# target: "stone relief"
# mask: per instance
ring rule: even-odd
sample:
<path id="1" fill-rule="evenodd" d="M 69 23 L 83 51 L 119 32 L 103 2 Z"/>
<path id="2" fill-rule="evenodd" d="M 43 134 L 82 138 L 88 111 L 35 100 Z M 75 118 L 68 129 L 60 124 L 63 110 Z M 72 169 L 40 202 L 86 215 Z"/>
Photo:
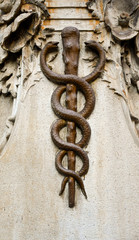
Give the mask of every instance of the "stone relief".
<path id="1" fill-rule="evenodd" d="M 139 97 L 138 95 L 139 91 L 139 1 L 133 0 L 102 0 L 98 1 L 94 0 L 90 0 L 87 4 L 88 10 L 92 12 L 92 17 L 100 20 L 100 23 L 94 31 L 96 33 L 98 41 L 102 43 L 102 45 L 105 49 L 106 53 L 107 63 L 105 67 L 105 72 L 102 80 L 109 83 L 109 88 L 113 90 L 117 94 L 123 98 L 128 108 L 127 110 L 125 106 L 123 106 L 126 118 L 129 120 L 128 123 L 131 130 L 135 139 L 135 131 L 138 137 L 139 133 L 139 109 L 138 105 Z M 102 32 L 106 34 L 106 38 L 104 37 L 102 42 L 101 36 Z M 111 76 L 107 76 L 107 71 L 111 72 Z M 115 68 L 115 78 L 114 80 L 113 72 Z M 103 5 L 103 11 L 101 10 Z"/>
<path id="2" fill-rule="evenodd" d="M 106 25 L 110 27 L 112 34 L 115 38 L 122 41 L 125 40 L 129 40 L 136 36 L 138 33 L 139 27 L 138 16 L 139 12 L 138 5 L 138 1 L 133 0 L 129 1 L 121 0 L 123 1 L 117 0 L 119 1 L 113 0 L 107 3 L 104 15 Z"/>
<path id="3" fill-rule="evenodd" d="M 0 93 L 4 95 L 5 97 L 11 95 L 13 99 L 13 107 L 11 115 L 8 118 L 6 122 L 5 132 L 3 134 L 0 141 L 0 154 L 8 140 L 10 135 L 16 118 L 18 106 L 20 96 L 20 92 L 21 84 L 24 89 L 25 87 L 24 96 L 29 88 L 35 84 L 36 79 L 41 79 L 39 72 L 34 81 L 29 84 L 25 84 L 27 79 L 33 71 L 33 69 L 35 62 L 34 58 L 30 56 L 32 56 L 35 51 L 35 46 L 38 50 L 41 46 L 40 39 L 46 39 L 47 31 L 40 28 L 41 21 L 49 17 L 48 11 L 43 1 L 27 0 L 0 0 Z M 21 68 L 24 64 L 24 70 L 21 78 Z M 30 61 L 26 61 L 28 57 Z"/>
<path id="4" fill-rule="evenodd" d="M 125 115 L 128 120 L 129 127 L 134 135 L 134 133 L 139 134 L 139 110 L 138 103 L 139 81 L 139 9 L 139 2 L 135 0 L 90 0 L 87 4 L 88 10 L 92 12 L 92 19 L 98 19 L 99 23 L 96 28 L 91 30 L 94 32 L 96 40 L 102 45 L 106 53 L 106 60 L 105 71 L 102 75 L 102 81 L 108 82 L 108 87 L 121 97 L 124 101 L 124 106 Z M 36 62 L 34 55 L 38 55 L 43 46 L 46 39 L 53 35 L 53 29 L 48 28 L 42 29 L 41 24 L 42 21 L 49 17 L 49 13 L 45 5 L 43 0 L 38 1 L 34 0 L 0 0 L 0 53 L 0 91 L 4 96 L 11 95 L 13 99 L 13 114 L 7 119 L 6 128 L 0 148 L 1 152 L 10 135 L 16 116 L 20 92 L 20 86 L 22 85 L 25 91 L 22 97 L 23 99 L 30 88 L 35 85 L 35 83 L 41 79 L 41 72 L 38 72 L 35 76 L 34 81 L 27 81 L 32 73 Z M 21 69 L 24 64 L 23 70 L 24 72 L 21 80 Z M 113 76 L 113 69 L 115 69 L 115 76 Z M 56 55 L 50 60 L 52 61 L 55 59 Z M 131 127 L 135 125 L 135 129 Z"/>
<path id="5" fill-rule="evenodd" d="M 87 196 L 82 178 L 81 177 L 86 175 L 88 171 L 89 167 L 89 160 L 87 154 L 87 152 L 82 149 L 87 146 L 91 135 L 91 128 L 86 120 L 91 114 L 94 109 L 95 103 L 95 94 L 90 84 L 88 84 L 92 82 L 97 79 L 103 70 L 105 63 L 105 53 L 101 45 L 96 42 L 91 40 L 84 43 L 87 49 L 94 50 L 98 53 L 99 57 L 98 63 L 94 70 L 90 74 L 86 76 L 81 78 L 76 76 L 77 75 L 79 56 L 80 48 L 80 44 L 79 40 L 80 34 L 78 29 L 74 27 L 67 27 L 62 30 L 61 34 L 63 45 L 63 58 L 65 65 L 65 75 L 55 73 L 50 70 L 46 62 L 46 54 L 58 48 L 58 42 L 48 42 L 45 46 L 41 52 L 40 63 L 42 71 L 47 78 L 51 81 L 62 86 L 57 87 L 52 96 L 51 101 L 53 110 L 59 118 L 52 126 L 51 132 L 51 136 L 54 143 L 60 150 L 57 155 L 55 160 L 56 168 L 60 174 L 64 176 L 61 186 L 61 190 L 59 195 L 61 195 L 64 191 L 66 184 L 69 183 L 69 207 L 75 207 L 75 180 L 78 184 L 83 194 L 87 199 Z M 77 112 L 77 92 L 81 91 L 85 97 L 85 105 L 83 109 L 79 112 Z M 83 163 L 82 168 L 77 172 L 75 171 L 76 161 L 76 156 L 79 156 Z M 65 126 L 67 129 L 67 142 L 63 140 L 60 136 L 60 132 Z M 80 141 L 76 143 L 76 131 L 77 126 L 81 130 L 82 136 Z M 61 105 L 60 100 L 64 92 L 66 92 L 66 108 Z M 68 169 L 64 168 L 62 163 L 65 156 L 67 156 L 68 164 Z"/>

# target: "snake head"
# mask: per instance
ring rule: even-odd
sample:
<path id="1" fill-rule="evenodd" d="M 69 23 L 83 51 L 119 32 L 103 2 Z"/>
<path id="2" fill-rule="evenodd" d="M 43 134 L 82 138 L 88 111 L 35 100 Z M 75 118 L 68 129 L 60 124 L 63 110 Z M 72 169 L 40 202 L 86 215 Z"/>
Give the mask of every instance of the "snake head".
<path id="1" fill-rule="evenodd" d="M 86 47 L 91 47 L 91 46 L 96 44 L 96 42 L 92 40 L 91 40 L 84 42 Z"/>
<path id="2" fill-rule="evenodd" d="M 57 49 L 58 47 L 59 42 L 53 41 L 51 41 L 46 44 L 46 45 L 48 49 Z"/>
<path id="3" fill-rule="evenodd" d="M 47 43 L 49 45 L 54 48 L 57 48 L 59 43 L 60 42 L 55 41 L 51 41 Z"/>
<path id="4" fill-rule="evenodd" d="M 53 52 L 54 51 L 58 49 L 58 44 L 60 43 L 55 41 L 51 41 L 49 42 L 45 45 L 45 49 L 47 53 Z"/>

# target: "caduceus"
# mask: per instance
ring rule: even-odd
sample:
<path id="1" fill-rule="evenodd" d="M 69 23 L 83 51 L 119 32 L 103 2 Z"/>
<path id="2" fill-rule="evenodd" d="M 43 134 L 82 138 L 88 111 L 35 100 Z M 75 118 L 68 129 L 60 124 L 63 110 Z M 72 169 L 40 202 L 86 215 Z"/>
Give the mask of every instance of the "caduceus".
<path id="1" fill-rule="evenodd" d="M 93 81 L 99 76 L 102 71 L 104 67 L 105 61 L 105 53 L 103 49 L 100 44 L 94 41 L 89 41 L 85 42 L 86 47 L 97 52 L 99 56 L 99 61 L 93 72 L 86 76 L 81 78 L 77 76 L 78 66 L 80 47 L 79 39 L 80 35 L 78 29 L 74 27 L 67 27 L 62 30 L 63 54 L 63 58 L 65 65 L 65 75 L 61 75 L 54 72 L 49 68 L 46 62 L 46 57 L 47 53 L 58 49 L 58 42 L 48 42 L 45 46 L 41 52 L 40 61 L 41 68 L 45 76 L 51 81 L 59 85 L 53 93 L 51 101 L 53 110 L 59 118 L 56 122 L 52 124 L 51 135 L 52 139 L 55 144 L 60 150 L 56 156 L 55 164 L 58 172 L 64 176 L 61 186 L 60 196 L 64 191 L 65 187 L 68 182 L 69 184 L 69 207 L 74 207 L 75 203 L 75 180 L 80 187 L 83 194 L 87 199 L 87 196 L 82 178 L 83 175 L 84 177 L 87 173 L 89 168 L 89 161 L 87 152 L 82 149 L 88 144 L 90 138 L 91 132 L 90 126 L 86 120 L 89 117 L 93 110 L 95 105 L 95 94 L 90 84 Z M 82 92 L 85 98 L 85 104 L 83 108 L 79 113 L 77 110 L 77 91 Z M 61 129 L 67 126 L 67 142 L 62 139 L 59 134 Z M 79 156 L 83 163 L 80 171 L 76 172 L 76 156 Z M 60 102 L 61 96 L 66 90 L 66 107 L 63 107 Z M 79 142 L 76 143 L 76 127 L 78 127 L 81 131 L 82 136 Z M 66 154 L 68 161 L 68 168 L 63 167 L 62 162 Z"/>

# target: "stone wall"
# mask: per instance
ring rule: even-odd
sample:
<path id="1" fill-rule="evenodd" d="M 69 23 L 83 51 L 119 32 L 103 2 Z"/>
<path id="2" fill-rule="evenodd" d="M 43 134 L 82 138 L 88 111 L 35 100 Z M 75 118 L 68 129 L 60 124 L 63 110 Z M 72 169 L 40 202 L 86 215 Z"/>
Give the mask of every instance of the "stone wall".
<path id="1" fill-rule="evenodd" d="M 138 63 L 128 62 L 133 55 L 129 50 L 134 48 L 132 44 L 134 40 L 138 45 L 137 34 L 126 40 L 115 38 L 112 26 L 108 23 L 109 11 L 108 1 L 59 0 L 33 1 L 14 1 L 8 13 L 1 5 L 5 3 L 1 0 L 0 5 L 1 11 L 1 55 L 0 72 L 1 80 L 0 135 L 1 139 L 0 146 L 0 228 L 0 240 L 86 240 L 139 240 L 138 206 L 139 202 L 138 179 L 139 142 L 138 137 L 139 100 L 138 93 L 138 81 L 127 81 L 134 80 L 135 72 L 137 76 Z M 99 59 L 95 51 L 86 50 L 84 42 L 91 40 L 97 41 L 104 49 L 106 56 L 106 61 L 104 69 L 97 79 L 91 84 L 96 96 L 95 108 L 87 121 L 91 127 L 91 138 L 85 150 L 88 154 L 89 160 L 89 170 L 83 181 L 88 198 L 84 197 L 78 184 L 75 185 L 75 207 L 69 209 L 68 202 L 68 184 L 63 194 L 59 196 L 63 176 L 59 174 L 55 167 L 55 156 L 59 150 L 52 140 L 50 134 L 52 123 L 58 118 L 54 113 L 51 106 L 51 96 L 58 85 L 48 80 L 41 71 L 40 62 L 40 51 L 50 41 L 59 41 L 59 51 L 49 53 L 47 62 L 51 70 L 59 74 L 64 74 L 64 63 L 62 57 L 63 48 L 61 34 L 61 30 L 69 25 L 78 28 L 80 32 L 80 52 L 78 72 L 79 77 L 85 76 L 94 70 Z M 79 110 L 83 108 L 85 101 L 83 94 L 77 93 L 77 106 Z M 82 162 L 77 155 L 76 162 L 76 171 L 81 170 Z M 61 135 L 66 141 L 67 131 L 63 128 Z M 77 128 L 77 138 L 81 139 L 81 133 Z M 62 98 L 62 103 L 65 104 L 65 94 Z M 66 159 L 63 164 L 67 168 Z M 128 54 L 124 53 L 128 48 Z M 136 26 L 135 32 L 139 31 Z"/>

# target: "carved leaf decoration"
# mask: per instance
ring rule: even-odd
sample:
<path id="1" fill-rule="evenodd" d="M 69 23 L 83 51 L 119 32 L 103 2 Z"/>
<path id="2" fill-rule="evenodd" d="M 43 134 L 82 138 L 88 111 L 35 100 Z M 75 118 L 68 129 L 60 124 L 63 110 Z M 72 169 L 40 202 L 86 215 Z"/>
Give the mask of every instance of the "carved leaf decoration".
<path id="1" fill-rule="evenodd" d="M 2 12 L 0 19 L 0 24 L 3 24 L 4 22 L 8 22 L 15 18 L 18 14 L 20 12 L 21 4 L 22 1 L 20 0 L 4 0 L 0 5 L 0 9 Z"/>
<path id="2" fill-rule="evenodd" d="M 134 99 L 132 98 L 128 92 L 127 88 L 123 85 L 122 76 L 122 70 L 120 64 L 118 67 L 118 64 L 111 60 L 106 64 L 105 69 L 104 75 L 102 81 L 105 81 L 109 83 L 108 86 L 111 90 L 113 90 L 115 94 L 117 94 L 123 98 L 128 107 L 129 108 L 125 108 L 123 103 L 123 105 L 125 114 L 128 121 L 129 127 L 131 122 L 130 118 L 131 116 L 132 121 L 135 122 L 135 126 L 137 129 L 137 124 L 139 123 L 139 119 L 138 108 L 134 103 Z M 116 68 L 118 69 L 116 70 L 113 75 L 113 69 Z M 128 77 L 129 79 L 131 75 L 130 72 Z M 136 96 L 134 92 L 134 97 L 136 100 L 135 96 Z"/>
<path id="3" fill-rule="evenodd" d="M 23 86 L 22 90 L 24 97 L 30 88 L 36 84 L 36 82 L 40 80 L 42 76 L 42 73 L 38 71 L 34 72 L 38 67 L 39 62 L 37 56 L 38 53 L 34 55 L 34 59 L 32 56 L 34 53 L 33 43 L 35 34 L 37 36 L 39 36 L 35 33 L 38 33 L 41 20 L 49 16 L 48 10 L 44 4 L 44 0 L 0 0 L 0 93 L 6 95 L 10 93 L 14 99 L 13 98 L 13 103 L 12 114 L 7 119 L 4 133 L 0 141 L 0 153 L 1 153 L 7 142 L 11 134 L 14 124 L 18 107 L 19 101 L 22 97 L 16 95 L 21 93 L 18 89 L 19 84 L 22 84 L 23 79 Z M 23 67 L 23 73 L 21 77 L 21 65 L 18 61 L 22 53 Z M 29 48 L 25 51 L 24 50 L 30 41 L 31 39 L 32 45 L 32 51 L 27 51 L 30 49 Z M 47 37 L 42 35 L 38 41 L 44 41 Z M 26 59 L 23 58 L 24 52 L 26 53 Z M 31 78 L 32 72 L 35 77 Z"/>
<path id="4" fill-rule="evenodd" d="M 42 45 L 43 46 L 45 41 L 47 40 L 45 39 L 53 36 L 54 29 L 52 28 L 45 28 L 43 29 L 44 30 L 40 29 L 39 33 L 35 36 L 32 42 L 32 47 L 36 46 L 35 45 L 40 49 L 42 49 Z"/>
<path id="5" fill-rule="evenodd" d="M 103 47 L 107 53 L 109 52 L 110 48 L 113 43 L 113 42 L 110 36 L 111 34 L 109 31 L 108 33 L 104 27 L 104 23 L 103 25 L 99 24 L 100 28 L 99 28 L 100 30 L 100 34 L 97 34 L 97 38 L 96 40 L 101 44 L 102 44 Z"/>
<path id="6" fill-rule="evenodd" d="M 122 74 L 122 70 L 120 65 L 114 61 L 113 60 L 109 60 L 105 66 L 105 71 L 103 77 L 103 79 L 102 80 L 107 82 L 109 83 L 108 86 L 112 91 L 113 89 L 115 93 L 121 96 L 125 99 L 125 93 L 124 88 L 122 82 L 122 77 L 121 79 Z M 113 69 L 117 69 L 116 70 L 113 75 Z"/>
<path id="7" fill-rule="evenodd" d="M 5 50 L 0 46 L 0 64 L 2 64 L 4 62 L 8 55 L 8 52 Z"/>
<path id="8" fill-rule="evenodd" d="M 122 65 L 124 74 L 125 80 L 129 88 L 131 85 L 131 83 L 135 86 L 137 87 L 137 91 L 139 92 L 139 58 L 137 57 L 135 49 L 132 48 L 130 44 L 126 44 L 124 50 Z"/>
<path id="9" fill-rule="evenodd" d="M 32 87 L 43 78 L 43 76 L 41 70 L 38 70 L 39 60 L 39 56 L 35 55 L 30 45 L 29 43 L 28 45 L 23 48 L 23 54 L 22 58 L 23 64 L 23 71 L 22 75 L 23 81 L 22 100 L 23 102 L 30 88 Z"/>
<path id="10" fill-rule="evenodd" d="M 139 59 L 139 32 L 138 35 L 137 35 L 135 40 L 136 50 L 136 54 Z"/>
<path id="11" fill-rule="evenodd" d="M 102 21 L 104 20 L 103 7 L 103 0 L 98 1 L 96 0 L 89 0 L 91 1 L 87 2 L 87 6 L 89 11 L 92 12 L 92 16 L 94 19 L 98 19 Z"/>
<path id="12" fill-rule="evenodd" d="M 0 31 L 0 64 L 2 64 L 4 62 L 8 55 L 8 52 L 2 48 L 1 43 L 2 43 L 3 35 L 4 31 L 6 27 L 6 25 L 2 25 L 4 26 L 1 26 Z"/>
<path id="13" fill-rule="evenodd" d="M 40 22 L 40 20 L 38 20 L 38 16 L 36 13 L 30 12 L 32 13 L 23 13 L 18 16 L 14 21 L 13 23 L 8 26 L 5 30 L 3 37 L 2 47 L 6 50 L 14 53 L 17 52 L 24 47 L 26 43 L 30 40 L 35 33 Z"/>
<path id="14" fill-rule="evenodd" d="M 50 15 L 46 6 L 45 5 L 43 0 L 25 0 L 26 3 L 32 4 L 38 7 L 44 14 L 45 18 L 49 17 Z"/>
<path id="15" fill-rule="evenodd" d="M 4 94 L 11 93 L 11 95 L 15 98 L 17 94 L 17 89 L 19 82 L 18 83 L 17 72 L 17 63 L 14 61 L 8 61 L 8 63 L 7 61 L 2 69 L 1 68 L 0 75 L 0 93 Z"/>
<path id="16" fill-rule="evenodd" d="M 132 15 L 131 19 L 129 23 L 129 26 L 134 29 L 134 30 L 139 31 L 139 7 Z"/>
<path id="17" fill-rule="evenodd" d="M 13 104 L 12 113 L 7 119 L 5 125 L 5 130 L 1 139 L 0 140 L 0 153 L 1 153 L 5 146 L 11 134 L 14 124 L 16 116 L 17 110 L 17 103 L 18 101 L 17 98 L 16 99 L 19 82 L 20 72 L 20 68 L 18 65 L 18 59 L 12 56 L 13 57 L 9 57 L 9 58 L 2 66 L 1 64 L 0 75 L 0 93 L 6 95 L 10 93 L 14 99 L 13 100 Z"/>

